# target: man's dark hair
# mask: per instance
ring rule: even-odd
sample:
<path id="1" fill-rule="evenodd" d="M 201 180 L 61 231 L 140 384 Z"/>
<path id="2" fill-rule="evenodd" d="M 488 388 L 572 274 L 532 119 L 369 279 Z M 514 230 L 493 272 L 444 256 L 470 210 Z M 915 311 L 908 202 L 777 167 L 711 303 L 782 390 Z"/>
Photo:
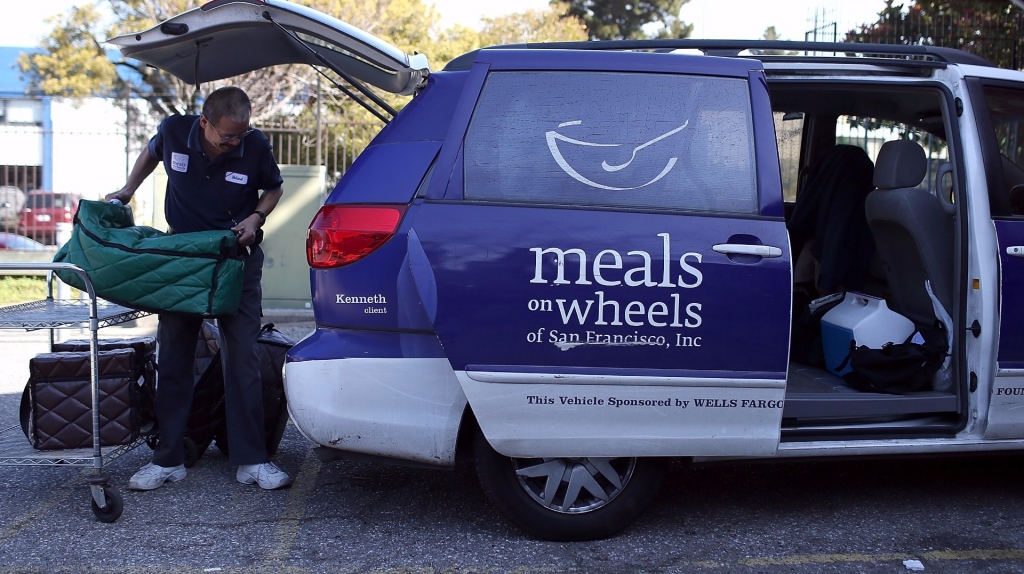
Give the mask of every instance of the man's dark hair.
<path id="1" fill-rule="evenodd" d="M 224 117 L 241 122 L 248 122 L 251 111 L 251 104 L 249 98 L 242 89 L 235 87 L 224 87 L 214 91 L 204 101 L 202 113 L 209 121 L 215 125 Z"/>

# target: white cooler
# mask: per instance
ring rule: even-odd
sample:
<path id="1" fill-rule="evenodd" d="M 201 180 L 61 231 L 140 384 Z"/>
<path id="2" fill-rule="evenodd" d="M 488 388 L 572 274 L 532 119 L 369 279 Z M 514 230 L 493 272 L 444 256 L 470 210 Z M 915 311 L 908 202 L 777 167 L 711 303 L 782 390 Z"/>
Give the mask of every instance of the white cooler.
<path id="1" fill-rule="evenodd" d="M 852 370 L 848 362 L 841 371 L 837 368 L 849 354 L 851 340 L 856 341 L 856 346 L 864 346 L 877 349 L 888 343 L 900 344 L 906 341 L 916 330 L 915 325 L 907 318 L 889 309 L 883 299 L 857 293 L 848 292 L 841 303 L 827 312 L 823 317 L 821 323 L 823 349 L 827 370 L 835 374 L 841 376 Z"/>

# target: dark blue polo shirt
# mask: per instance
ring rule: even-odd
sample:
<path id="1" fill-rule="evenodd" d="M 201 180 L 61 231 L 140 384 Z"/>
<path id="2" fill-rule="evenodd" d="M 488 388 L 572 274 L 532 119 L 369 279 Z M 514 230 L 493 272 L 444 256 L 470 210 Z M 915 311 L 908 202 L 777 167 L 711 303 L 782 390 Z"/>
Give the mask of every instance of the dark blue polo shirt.
<path id="1" fill-rule="evenodd" d="M 198 115 L 175 115 L 166 118 L 161 124 L 157 133 L 148 144 L 149 153 L 163 162 L 168 178 L 165 202 L 165 217 L 171 228 L 177 233 L 229 229 L 253 213 L 259 198 L 259 190 L 276 190 L 284 183 L 266 135 L 257 130 L 245 137 L 232 151 L 222 154 L 211 162 L 203 150 L 199 140 L 201 130 Z"/>

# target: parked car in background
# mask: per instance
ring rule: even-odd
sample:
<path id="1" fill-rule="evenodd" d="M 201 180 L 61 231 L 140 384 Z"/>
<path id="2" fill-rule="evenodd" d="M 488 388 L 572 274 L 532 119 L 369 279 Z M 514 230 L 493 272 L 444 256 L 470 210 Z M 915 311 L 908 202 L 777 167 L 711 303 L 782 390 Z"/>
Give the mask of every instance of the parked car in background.
<path id="1" fill-rule="evenodd" d="M 26 199 L 25 193 L 19 188 L 15 186 L 0 186 L 0 231 L 7 232 L 13 232 L 17 230 L 19 223 L 19 217 L 20 213 L 24 207 Z"/>
<path id="2" fill-rule="evenodd" d="M 35 190 L 28 193 L 23 210 L 21 212 L 18 225 L 18 233 L 49 245 L 56 244 L 56 225 L 60 222 L 72 223 L 80 198 L 77 194 Z"/>
<path id="3" fill-rule="evenodd" d="M 49 247 L 37 241 L 14 233 L 4 232 L 0 232 L 0 250 L 27 251 L 53 251 L 55 247 Z"/>

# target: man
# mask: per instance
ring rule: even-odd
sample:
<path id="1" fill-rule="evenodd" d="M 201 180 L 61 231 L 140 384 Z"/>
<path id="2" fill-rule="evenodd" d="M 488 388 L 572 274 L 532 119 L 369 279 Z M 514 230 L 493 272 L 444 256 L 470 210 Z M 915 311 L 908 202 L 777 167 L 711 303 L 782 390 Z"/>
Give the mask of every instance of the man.
<path id="1" fill-rule="evenodd" d="M 105 197 L 127 203 L 146 177 L 163 161 L 168 177 L 164 212 L 172 233 L 230 229 L 237 234 L 239 244 L 250 249 L 245 261 L 241 301 L 237 315 L 218 317 L 225 388 L 226 417 L 230 462 L 238 467 L 236 480 L 271 490 L 289 485 L 292 479 L 268 460 L 263 429 L 262 387 L 255 344 L 260 329 L 263 252 L 255 242 L 257 232 L 280 199 L 282 178 L 266 136 L 249 126 L 251 103 L 242 89 L 230 87 L 215 90 L 205 101 L 201 115 L 172 116 L 165 119 L 138 159 L 124 188 Z M 186 478 L 184 438 L 193 396 L 193 367 L 202 316 L 165 313 L 159 316 L 159 374 L 156 406 L 159 440 L 152 461 L 130 478 L 129 489 L 150 490 Z"/>

